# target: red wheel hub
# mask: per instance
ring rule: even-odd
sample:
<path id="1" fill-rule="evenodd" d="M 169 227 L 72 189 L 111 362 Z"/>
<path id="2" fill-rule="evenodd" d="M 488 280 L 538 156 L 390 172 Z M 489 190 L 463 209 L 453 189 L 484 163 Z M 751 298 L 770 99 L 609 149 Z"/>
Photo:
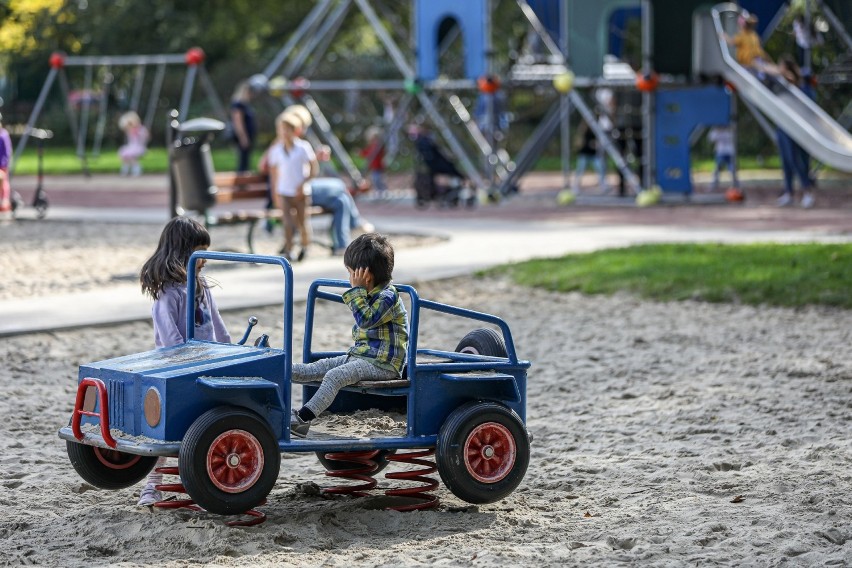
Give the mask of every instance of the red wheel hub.
<path id="1" fill-rule="evenodd" d="M 227 431 L 219 435 L 210 445 L 207 455 L 207 472 L 210 479 L 215 486 L 226 493 L 237 493 L 242 492 L 252 487 L 260 477 L 264 466 L 264 459 L 263 450 L 258 440 L 248 432 L 236 429 Z"/>
<path id="2" fill-rule="evenodd" d="M 488 422 L 479 425 L 472 430 L 465 441 L 463 450 L 465 465 L 471 476 L 483 483 L 495 483 L 505 478 L 513 469 L 517 455 L 517 450 L 514 438 L 508 428 L 502 424 L 495 422 Z"/>
<path id="3" fill-rule="evenodd" d="M 137 463 L 142 458 L 139 455 L 129 454 L 109 449 L 94 447 L 93 449 L 96 457 L 103 465 L 111 469 L 120 470 L 129 468 Z"/>

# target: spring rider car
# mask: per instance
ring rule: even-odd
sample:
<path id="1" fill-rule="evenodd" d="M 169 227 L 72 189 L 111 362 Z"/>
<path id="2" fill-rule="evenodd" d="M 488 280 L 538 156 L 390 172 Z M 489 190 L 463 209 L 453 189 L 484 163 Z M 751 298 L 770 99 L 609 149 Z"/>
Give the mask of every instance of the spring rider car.
<path id="1" fill-rule="evenodd" d="M 306 439 L 290 438 L 293 307 L 293 271 L 288 261 L 281 257 L 199 251 L 189 259 L 187 328 L 190 334 L 186 344 L 80 365 L 76 399 L 70 423 L 59 431 L 74 468 L 83 479 L 100 489 L 126 489 L 146 477 L 160 456 L 177 457 L 181 482 L 196 505 L 216 514 L 241 514 L 264 502 L 277 480 L 282 452 L 315 452 L 327 469 L 344 473 L 356 464 L 371 464 L 365 470 L 372 473 L 392 460 L 419 464 L 419 456 L 434 453 L 439 476 L 454 495 L 472 504 L 498 501 L 514 491 L 525 475 L 530 455 L 530 436 L 525 426 L 526 378 L 530 362 L 518 359 L 509 326 L 498 317 L 420 298 L 413 286 L 395 285 L 409 301 L 409 346 L 405 376 L 396 381 L 363 381 L 341 391 L 329 412 L 346 413 L 368 409 L 401 409 L 407 417 L 404 435 L 384 437 L 332 436 L 310 433 Z M 284 273 L 283 348 L 269 347 L 267 335 L 261 335 L 253 345 L 244 345 L 257 318 L 250 318 L 248 330 L 237 344 L 223 344 L 193 339 L 193 311 L 196 280 L 196 259 L 278 265 Z M 453 352 L 417 347 L 421 313 L 429 310 L 490 325 L 468 333 Z M 348 281 L 319 279 L 310 286 L 306 307 L 303 359 L 306 363 L 343 352 L 314 352 L 312 346 L 315 307 L 318 301 L 343 303 L 335 289 L 349 289 Z M 404 449 L 421 449 L 406 460 L 394 452 Z M 431 506 L 438 504 L 433 496 L 415 495 Z M 303 386 L 306 398 L 316 390 L 316 384 Z"/>

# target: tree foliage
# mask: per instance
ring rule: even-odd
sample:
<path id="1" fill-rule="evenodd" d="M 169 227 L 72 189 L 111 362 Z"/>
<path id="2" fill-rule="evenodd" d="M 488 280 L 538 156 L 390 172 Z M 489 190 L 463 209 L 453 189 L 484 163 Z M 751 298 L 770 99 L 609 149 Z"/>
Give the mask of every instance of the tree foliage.
<path id="1" fill-rule="evenodd" d="M 292 0 L 253 0 L 249 2 L 234 2 L 226 0 L 60 0 L 10 0 L 0 5 L 0 49 L 6 56 L 0 71 L 16 77 L 19 97 L 33 98 L 47 71 L 49 54 L 57 50 L 73 55 L 115 55 L 181 53 L 198 45 L 206 52 L 208 69 L 223 63 L 223 75 L 239 74 L 243 76 L 260 70 L 295 29 L 312 7 L 314 3 Z M 229 83 L 237 78 L 228 76 L 216 82 Z"/>
<path id="2" fill-rule="evenodd" d="M 65 4 L 64 0 L 9 0 L 0 4 L 0 52 L 8 54 L 13 53 L 26 54 L 38 50 L 40 43 L 52 35 L 53 22 L 63 16 L 59 15 Z"/>

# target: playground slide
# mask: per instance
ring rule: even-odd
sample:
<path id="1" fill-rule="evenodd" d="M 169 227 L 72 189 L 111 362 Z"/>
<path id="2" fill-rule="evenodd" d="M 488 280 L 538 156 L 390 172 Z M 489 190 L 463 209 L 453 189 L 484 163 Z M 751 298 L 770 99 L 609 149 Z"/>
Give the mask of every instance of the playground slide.
<path id="1" fill-rule="evenodd" d="M 733 4 L 722 4 L 715 7 L 696 24 L 701 27 L 696 30 L 696 69 L 705 74 L 720 74 L 733 85 L 739 95 L 756 107 L 770 120 L 791 137 L 815 159 L 838 170 L 852 172 L 852 135 L 798 88 L 779 78 L 779 84 L 774 92 L 760 81 L 755 75 L 737 63 L 721 35 L 723 31 L 732 36 L 735 30 L 738 7 Z"/>

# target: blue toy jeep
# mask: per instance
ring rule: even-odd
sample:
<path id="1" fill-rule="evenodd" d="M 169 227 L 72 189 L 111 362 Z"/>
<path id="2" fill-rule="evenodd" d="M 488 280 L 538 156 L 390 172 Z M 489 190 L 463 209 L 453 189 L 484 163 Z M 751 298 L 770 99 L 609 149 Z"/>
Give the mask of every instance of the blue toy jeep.
<path id="1" fill-rule="evenodd" d="M 530 438 L 525 426 L 526 376 L 530 363 L 517 358 L 509 326 L 498 317 L 422 299 L 410 285 L 395 285 L 410 303 L 410 342 L 405 376 L 398 381 L 361 382 L 341 391 L 328 413 L 347 413 L 367 409 L 402 409 L 407 418 L 405 435 L 369 438 L 310 434 L 306 439 L 291 438 L 290 431 L 293 306 L 293 275 L 291 265 L 281 257 L 199 251 L 189 260 L 188 306 L 194 306 L 196 259 L 281 265 L 284 275 L 284 337 L 282 349 L 270 347 L 264 334 L 252 346 L 244 345 L 257 318 L 252 318 L 239 344 L 222 344 L 192 339 L 194 313 L 188 309 L 187 318 L 190 339 L 184 344 L 82 365 L 79 369 L 79 385 L 70 424 L 59 431 L 75 470 L 88 482 L 102 489 L 124 489 L 144 479 L 160 456 L 177 457 L 180 477 L 190 497 L 200 507 L 218 514 L 240 514 L 263 502 L 278 479 L 281 452 L 315 452 L 328 470 L 342 466 L 325 458 L 331 451 L 353 456 L 372 450 L 378 462 L 402 448 L 434 448 L 437 470 L 451 493 L 470 503 L 492 503 L 511 493 L 520 484 L 529 463 Z M 424 309 L 485 323 L 499 329 L 479 328 L 464 336 L 454 352 L 418 348 L 418 330 Z M 312 351 L 312 335 L 317 301 L 342 302 L 341 293 L 350 287 L 348 281 L 320 279 L 311 284 L 307 301 L 303 355 L 305 363 L 343 353 Z M 317 385 L 304 385 L 305 400 L 313 394 Z"/>

